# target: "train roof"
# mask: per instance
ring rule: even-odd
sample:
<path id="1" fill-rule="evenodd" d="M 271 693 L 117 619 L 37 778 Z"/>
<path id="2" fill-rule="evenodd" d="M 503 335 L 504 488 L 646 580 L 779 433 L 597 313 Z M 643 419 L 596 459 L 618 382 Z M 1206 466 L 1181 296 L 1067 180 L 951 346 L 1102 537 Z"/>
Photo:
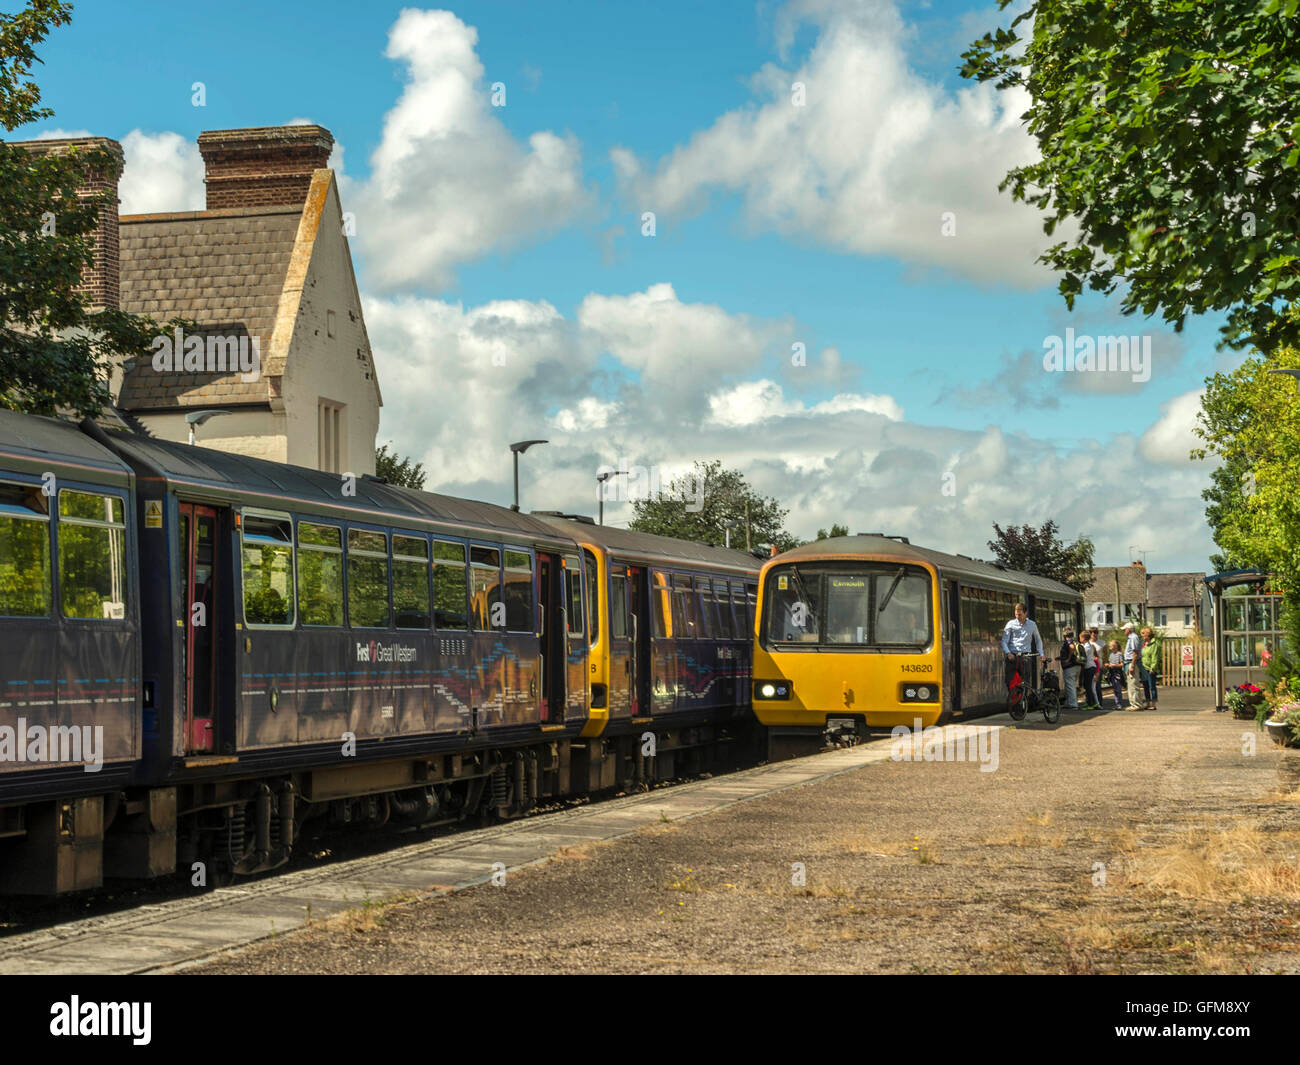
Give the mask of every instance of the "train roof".
<path id="1" fill-rule="evenodd" d="M 597 525 L 553 515 L 544 515 L 541 519 L 575 540 L 596 544 L 621 558 L 632 558 L 652 562 L 698 565 L 756 574 L 761 566 L 758 559 L 737 550 L 609 526 Z"/>
<path id="2" fill-rule="evenodd" d="M 80 430 L 74 423 L 56 418 L 48 418 L 0 409 L 0 453 L 26 462 L 31 468 L 52 465 L 81 467 L 99 475 L 100 479 L 116 484 L 127 483 L 131 476 L 131 467 L 110 450 Z"/>
<path id="3" fill-rule="evenodd" d="M 770 563 L 793 562 L 828 557 L 878 556 L 902 561 L 917 560 L 928 562 L 949 574 L 972 579 L 1012 584 L 1042 595 L 1072 600 L 1081 599 L 1081 593 L 1058 581 L 956 555 L 941 552 L 877 535 L 861 534 L 855 536 L 835 537 L 809 543 L 776 556 Z"/>
<path id="4" fill-rule="evenodd" d="M 327 507 L 371 513 L 377 518 L 406 518 L 555 543 L 565 542 L 555 529 L 534 517 L 496 505 L 396 486 L 368 476 L 357 476 L 354 496 L 343 497 L 339 474 L 112 430 L 103 435 L 119 453 L 171 483 L 214 489 L 240 503 L 261 502 L 295 507 Z"/>

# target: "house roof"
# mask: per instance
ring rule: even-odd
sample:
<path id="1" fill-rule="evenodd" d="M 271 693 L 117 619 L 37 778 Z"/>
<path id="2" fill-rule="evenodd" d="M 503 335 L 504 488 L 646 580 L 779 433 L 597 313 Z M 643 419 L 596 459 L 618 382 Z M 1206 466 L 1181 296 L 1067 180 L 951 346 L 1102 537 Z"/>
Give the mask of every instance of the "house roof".
<path id="1" fill-rule="evenodd" d="M 1143 567 L 1136 565 L 1125 566 L 1094 566 L 1093 571 L 1093 581 L 1083 596 L 1086 602 L 1122 603 L 1142 603 L 1147 601 L 1146 572 Z M 1116 594 L 1116 580 L 1117 576 L 1119 595 Z"/>
<path id="2" fill-rule="evenodd" d="M 302 205 L 127 216 L 120 218 L 121 305 L 124 311 L 149 315 L 162 322 L 174 317 L 189 318 L 207 327 L 204 333 L 259 337 L 261 360 L 266 361 L 303 211 Z M 148 359 L 137 359 L 125 374 L 117 405 L 137 411 L 209 406 L 266 405 L 271 399 L 266 373 L 244 382 L 239 373 L 156 372 Z"/>
<path id="3" fill-rule="evenodd" d="M 1173 573 L 1151 574 L 1148 589 L 1148 604 L 1154 607 L 1167 607 L 1194 606 L 1200 602 L 1204 587 L 1203 581 L 1206 575 L 1202 572 Z"/>

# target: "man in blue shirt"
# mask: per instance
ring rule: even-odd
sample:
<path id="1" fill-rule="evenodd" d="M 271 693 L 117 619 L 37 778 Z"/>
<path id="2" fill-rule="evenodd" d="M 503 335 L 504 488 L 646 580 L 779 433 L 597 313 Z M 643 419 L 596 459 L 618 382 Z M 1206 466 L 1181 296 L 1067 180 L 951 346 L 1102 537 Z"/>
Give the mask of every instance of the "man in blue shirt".
<path id="1" fill-rule="evenodd" d="M 1137 712 L 1145 708 L 1145 697 L 1141 690 L 1139 666 L 1140 668 L 1141 642 L 1134 623 L 1130 621 L 1125 623 L 1124 628 L 1127 637 L 1123 655 L 1128 691 L 1129 705 L 1128 710 Z"/>
<path id="2" fill-rule="evenodd" d="M 1015 606 L 1015 617 L 1007 623 L 1002 634 L 1001 645 L 1006 658 L 1005 671 L 1005 681 L 1009 690 L 1016 670 L 1015 655 L 1036 652 L 1042 657 L 1044 649 L 1040 633 L 1034 621 L 1028 618 L 1026 604 L 1018 602 Z M 1021 678 L 1027 683 L 1033 684 L 1036 676 L 1036 659 L 1030 658 L 1025 660 L 1026 677 Z"/>

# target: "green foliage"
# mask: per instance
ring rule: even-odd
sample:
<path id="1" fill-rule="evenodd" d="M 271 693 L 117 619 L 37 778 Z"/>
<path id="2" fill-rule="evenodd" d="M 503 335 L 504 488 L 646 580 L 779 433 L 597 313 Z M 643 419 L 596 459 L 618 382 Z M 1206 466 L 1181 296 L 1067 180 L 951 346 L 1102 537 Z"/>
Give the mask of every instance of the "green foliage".
<path id="1" fill-rule="evenodd" d="M 148 318 L 112 309 L 92 310 L 79 287 L 83 271 L 93 263 L 93 239 L 101 209 L 117 210 L 112 186 L 95 195 L 78 196 L 78 190 L 91 176 L 114 171 L 118 163 L 105 150 L 76 149 L 41 156 L 7 143 L 0 143 L 0 406 L 48 416 L 65 407 L 90 416 L 111 400 L 106 383 L 111 362 L 117 357 L 148 356 L 153 338 L 164 329 Z M 71 5 L 55 0 L 30 0 L 23 12 L 0 15 L 0 123 L 6 131 L 50 117 L 53 111 L 40 106 L 40 91 L 30 73 L 39 61 L 34 50 L 52 28 L 70 22 Z"/>
<path id="2" fill-rule="evenodd" d="M 849 530 L 847 525 L 841 525 L 836 523 L 831 526 L 829 532 L 824 529 L 818 529 L 815 540 L 819 541 L 831 538 L 844 537 L 849 536 Z"/>
<path id="3" fill-rule="evenodd" d="M 410 459 L 401 457 L 394 451 L 389 451 L 389 444 L 377 448 L 375 455 L 376 475 L 384 479 L 390 484 L 421 490 L 425 487 L 426 475 L 422 463 L 412 463 Z"/>
<path id="4" fill-rule="evenodd" d="M 963 54 L 962 76 L 1026 89 L 1032 100 L 1024 116 L 1042 154 L 1039 161 L 1012 169 L 1001 184 L 1013 197 L 1045 212 L 1044 232 L 1067 235 L 1039 258 L 1060 275 L 1059 290 L 1069 308 L 1084 289 L 1120 294 L 1123 313 L 1157 314 L 1180 331 L 1187 316 L 1212 311 L 1226 313 L 1223 342 L 1234 347 L 1300 342 L 1300 323 L 1284 312 L 1300 286 L 1300 80 L 1297 68 L 1300 32 L 1296 0 L 1107 0 L 1032 0 L 1007 27 L 985 35 Z M 1016 27 L 1033 27 L 1024 38 Z"/>
<path id="5" fill-rule="evenodd" d="M 754 547 L 770 544 L 785 552 L 801 542 L 782 528 L 787 511 L 775 498 L 758 496 L 738 471 L 724 470 L 719 459 L 707 462 L 695 461 L 693 472 L 673 479 L 658 498 L 633 501 L 635 515 L 628 527 L 633 530 L 715 545 L 725 544 L 726 522 L 732 519 L 738 523 L 731 531 L 732 546 L 744 550 L 747 542 Z M 698 499 L 701 508 L 694 509 Z"/>
<path id="6" fill-rule="evenodd" d="M 995 539 L 988 541 L 988 546 L 1003 566 L 1056 580 L 1080 592 L 1085 591 L 1092 582 L 1094 546 L 1088 538 L 1082 537 L 1067 545 L 1060 539 L 1056 522 L 1050 519 L 1038 528 L 1025 524 L 1018 528 L 1014 525 L 1003 529 L 994 522 Z"/>

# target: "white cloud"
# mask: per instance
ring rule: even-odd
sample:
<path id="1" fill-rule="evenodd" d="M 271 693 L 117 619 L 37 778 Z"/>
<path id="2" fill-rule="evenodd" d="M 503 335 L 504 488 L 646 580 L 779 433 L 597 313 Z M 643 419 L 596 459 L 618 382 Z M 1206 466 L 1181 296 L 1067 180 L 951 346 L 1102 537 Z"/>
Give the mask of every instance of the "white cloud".
<path id="1" fill-rule="evenodd" d="M 520 460 L 523 508 L 595 513 L 595 475 L 609 464 L 653 466 L 662 484 L 697 459 L 719 459 L 790 509 L 787 527 L 804 538 L 837 521 L 854 530 L 898 533 L 937 549 L 986 556 L 991 526 L 1056 519 L 1068 537 L 1085 534 L 1095 539 L 1099 565 L 1127 560 L 1131 543 L 1144 546 L 1152 569 L 1196 569 L 1213 549 L 1203 519 L 1204 465 L 1178 459 L 1178 434 L 1196 394 L 1175 398 L 1146 434 L 1108 434 L 1100 427 L 1080 440 L 1037 439 L 994 426 L 974 431 L 908 421 L 893 397 L 842 391 L 823 398 L 795 393 L 793 383 L 773 379 L 761 353 L 768 337 L 782 341 L 797 324 L 729 313 L 719 306 L 682 301 L 668 285 L 626 295 L 589 294 L 572 322 L 546 302 L 498 301 L 474 307 L 423 298 L 367 299 L 365 311 L 386 398 L 380 437 L 426 465 L 432 490 L 503 503 L 510 502 L 510 441 L 536 436 L 551 440 Z M 632 514 L 630 503 L 610 500 L 605 520 L 624 525 Z M 715 361 L 708 344 L 731 342 L 729 357 Z"/>
<path id="2" fill-rule="evenodd" d="M 1144 457 L 1150 462 L 1175 466 L 1188 464 L 1190 451 L 1204 443 L 1192 432 L 1201 408 L 1202 388 L 1180 395 L 1161 405 L 1161 417 L 1140 437 L 1139 446 Z"/>
<path id="3" fill-rule="evenodd" d="M 477 31 L 449 12 L 406 9 L 391 27 L 386 56 L 406 63 L 408 80 L 401 97 L 385 119 L 382 139 L 371 157 L 371 176 L 350 193 L 357 214 L 358 240 L 368 256 L 368 281 L 382 289 L 442 288 L 449 284 L 454 266 L 520 244 L 564 226 L 585 208 L 589 196 L 582 184 L 579 147 L 575 138 L 546 131 L 533 132 L 524 146 L 514 139 L 493 109 L 482 63 L 476 53 Z"/>
<path id="4" fill-rule="evenodd" d="M 947 268 L 977 280 L 1042 285 L 1049 277 L 1033 260 L 1047 245 L 1038 212 L 996 190 L 1009 168 L 1032 161 L 1037 150 L 1018 118 L 1029 102 L 1022 90 L 997 91 L 988 83 L 952 91 L 926 80 L 908 66 L 905 46 L 908 31 L 891 3 L 867 4 L 833 1 L 790 5 L 783 12 L 777 34 L 788 43 L 791 23 L 807 19 L 818 27 L 817 41 L 803 63 L 790 71 L 768 64 L 751 79 L 757 104 L 728 112 L 649 168 L 624 147 L 610 153 L 626 195 L 638 210 L 656 210 L 661 218 L 695 209 L 712 190 L 739 194 L 752 227 L 815 240 L 846 252 L 895 256 L 919 266 Z M 805 86 L 805 106 L 792 103 L 792 85 Z M 956 235 L 942 235 L 946 212 L 952 212 Z"/>
<path id="5" fill-rule="evenodd" d="M 204 167 L 196 144 L 173 132 L 148 134 L 136 128 L 121 140 L 125 159 L 124 171 L 119 184 L 120 214 L 134 214 L 202 210 L 205 204 Z"/>

